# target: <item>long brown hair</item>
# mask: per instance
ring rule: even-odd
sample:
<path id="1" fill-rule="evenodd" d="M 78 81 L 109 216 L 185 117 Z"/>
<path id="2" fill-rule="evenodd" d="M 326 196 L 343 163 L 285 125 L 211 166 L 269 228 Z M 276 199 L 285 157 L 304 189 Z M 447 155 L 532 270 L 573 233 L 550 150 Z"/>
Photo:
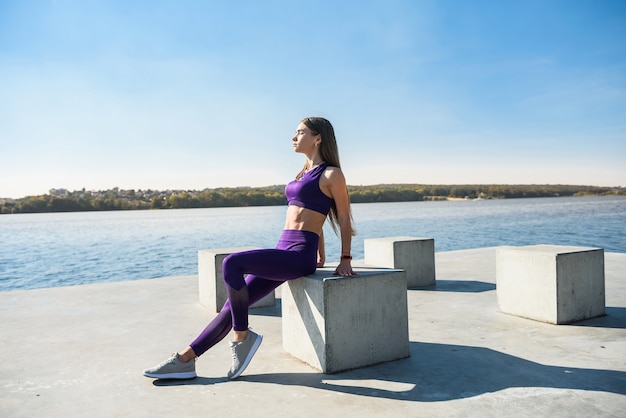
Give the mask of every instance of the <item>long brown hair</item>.
<path id="1" fill-rule="evenodd" d="M 306 117 L 301 122 L 315 135 L 319 134 L 321 137 L 321 142 L 319 146 L 319 156 L 330 166 L 341 168 L 340 163 L 338 148 L 333 126 L 327 119 L 320 117 Z M 339 226 L 336 205 L 333 199 L 329 214 L 329 220 L 332 228 L 337 235 L 339 235 Z M 353 227 L 353 220 L 350 208 L 351 231 L 351 235 L 356 235 L 356 231 Z M 297 177 L 301 176 L 304 171 L 308 168 L 305 162 L 305 165 Z M 345 193 L 349 194 L 347 188 Z"/>

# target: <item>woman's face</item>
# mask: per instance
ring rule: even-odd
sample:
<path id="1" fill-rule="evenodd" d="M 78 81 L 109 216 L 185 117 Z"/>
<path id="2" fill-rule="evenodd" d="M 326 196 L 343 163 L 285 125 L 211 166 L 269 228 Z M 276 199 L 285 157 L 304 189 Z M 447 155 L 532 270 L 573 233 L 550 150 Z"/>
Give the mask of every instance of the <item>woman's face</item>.
<path id="1" fill-rule="evenodd" d="M 316 142 L 319 142 L 319 134 L 313 135 L 311 131 L 304 123 L 300 123 L 297 128 L 294 136 L 292 139 L 294 151 L 307 154 L 313 152 L 316 147 Z"/>

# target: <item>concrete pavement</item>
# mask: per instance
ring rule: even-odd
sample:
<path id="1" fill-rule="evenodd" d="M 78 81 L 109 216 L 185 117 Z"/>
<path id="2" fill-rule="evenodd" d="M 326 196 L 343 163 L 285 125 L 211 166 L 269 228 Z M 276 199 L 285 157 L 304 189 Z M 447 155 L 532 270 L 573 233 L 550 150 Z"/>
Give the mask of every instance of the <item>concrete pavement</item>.
<path id="1" fill-rule="evenodd" d="M 626 409 L 626 254 L 605 253 L 607 316 L 568 325 L 550 325 L 497 312 L 495 285 L 495 248 L 436 253 L 437 286 L 408 290 L 410 358 L 332 375 L 323 375 L 282 351 L 280 298 L 276 307 L 251 310 L 250 325 L 265 337 L 260 349 L 241 379 L 229 382 L 225 377 L 231 359 L 227 341 L 223 341 L 197 360 L 198 378 L 188 381 L 157 381 L 143 377 L 140 371 L 165 359 L 170 354 L 185 347 L 214 316 L 198 303 L 197 277 L 191 276 L 0 293 L 0 417 L 65 417 L 69 416 L 114 417 L 172 416 L 179 417 L 221 416 L 301 417 L 336 416 L 392 417 L 409 416 L 492 417 L 583 416 L 624 417 Z"/>

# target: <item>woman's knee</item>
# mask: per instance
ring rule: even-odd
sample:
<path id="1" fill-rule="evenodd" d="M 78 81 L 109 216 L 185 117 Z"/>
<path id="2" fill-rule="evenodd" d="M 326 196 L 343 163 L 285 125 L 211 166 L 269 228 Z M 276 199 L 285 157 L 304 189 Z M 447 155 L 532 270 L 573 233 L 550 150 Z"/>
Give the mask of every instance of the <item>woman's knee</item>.
<path id="1" fill-rule="evenodd" d="M 239 290 L 245 285 L 243 272 L 241 263 L 240 262 L 240 257 L 236 254 L 231 254 L 225 257 L 222 264 L 222 272 L 223 278 L 226 284 L 234 289 Z"/>

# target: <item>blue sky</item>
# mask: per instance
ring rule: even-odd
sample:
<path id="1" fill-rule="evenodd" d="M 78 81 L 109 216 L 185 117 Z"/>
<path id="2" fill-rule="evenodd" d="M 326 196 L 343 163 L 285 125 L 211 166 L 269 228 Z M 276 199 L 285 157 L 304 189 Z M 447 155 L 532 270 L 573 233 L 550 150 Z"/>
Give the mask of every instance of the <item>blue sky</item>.
<path id="1" fill-rule="evenodd" d="M 85 189 L 187 189 L 284 184 L 303 166 L 303 156 L 294 154 L 289 141 L 299 121 L 306 116 L 325 116 L 333 122 L 338 139 L 342 164 L 349 184 L 413 183 L 434 184 L 570 184 L 626 186 L 626 1 L 510 1 L 391 1 L 244 1 L 0 0 L 0 197 L 19 197 L 46 193 L 50 188 Z"/>

